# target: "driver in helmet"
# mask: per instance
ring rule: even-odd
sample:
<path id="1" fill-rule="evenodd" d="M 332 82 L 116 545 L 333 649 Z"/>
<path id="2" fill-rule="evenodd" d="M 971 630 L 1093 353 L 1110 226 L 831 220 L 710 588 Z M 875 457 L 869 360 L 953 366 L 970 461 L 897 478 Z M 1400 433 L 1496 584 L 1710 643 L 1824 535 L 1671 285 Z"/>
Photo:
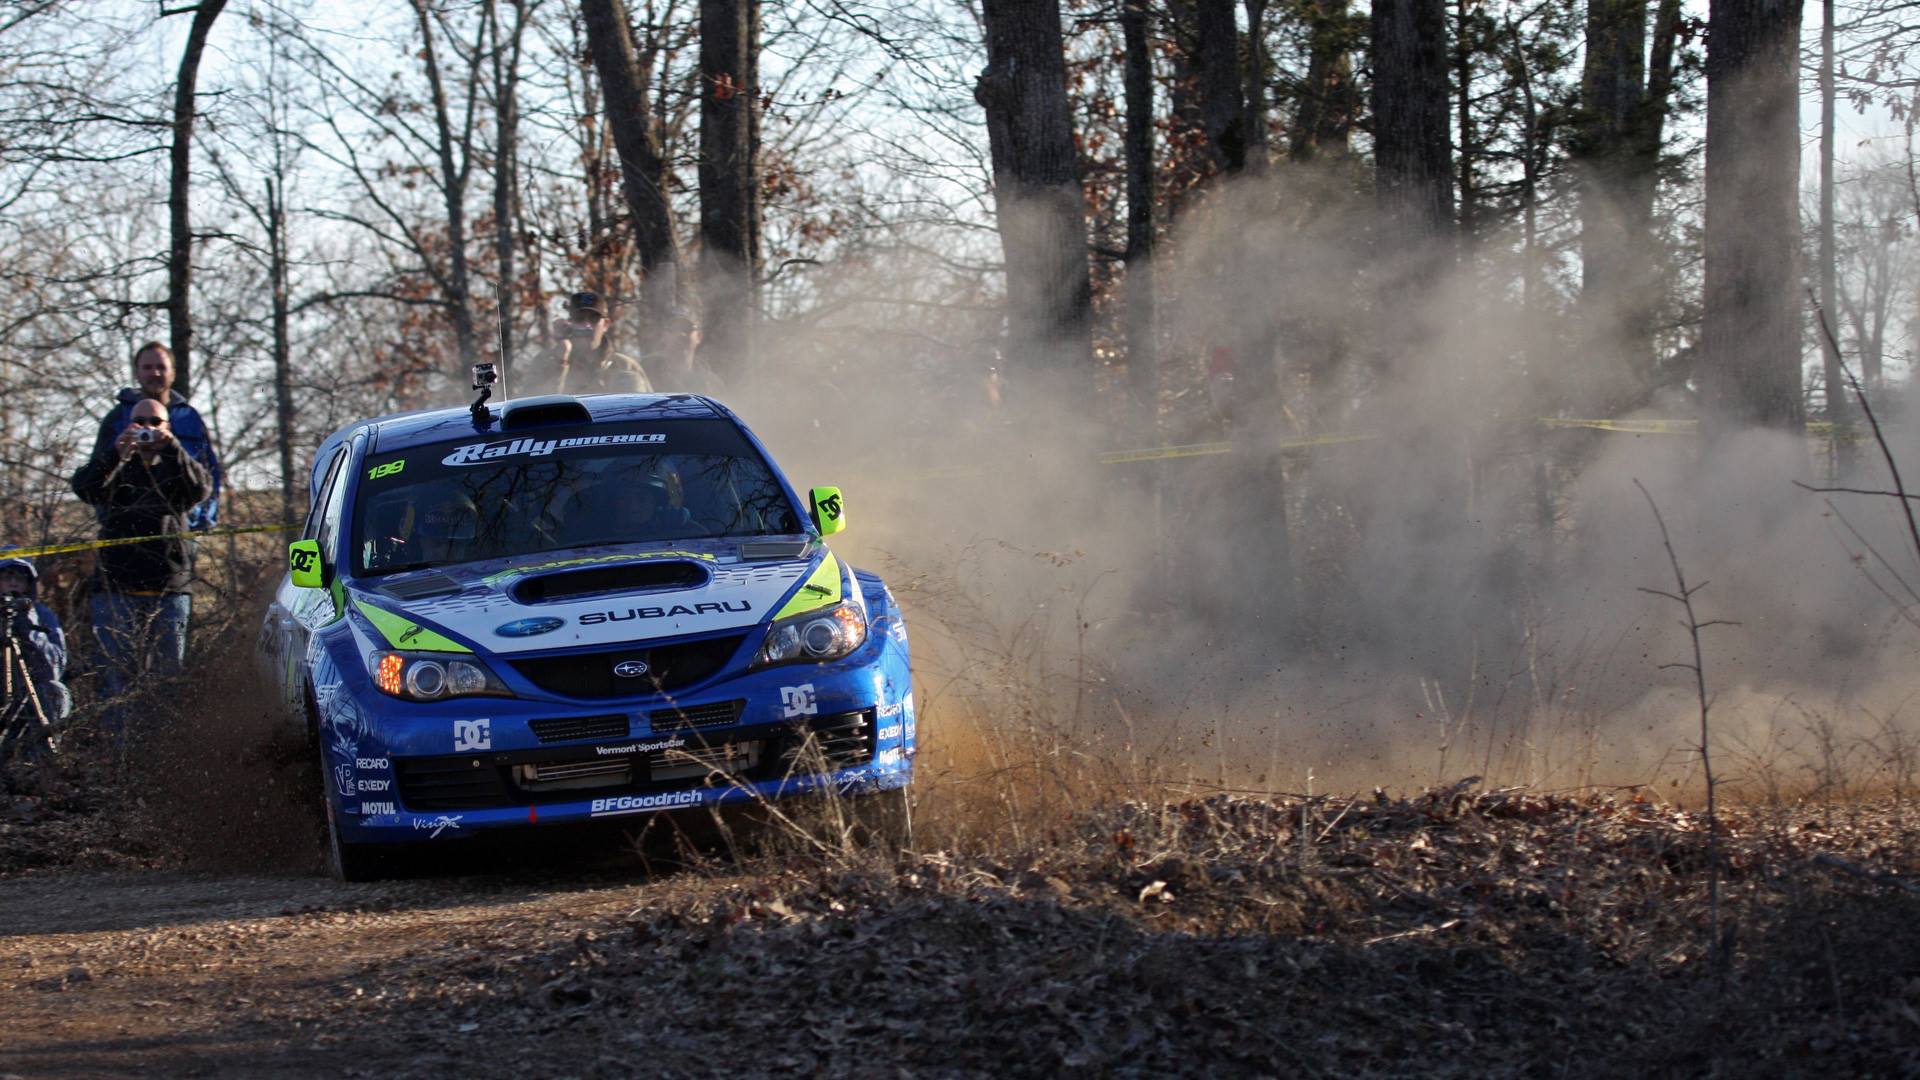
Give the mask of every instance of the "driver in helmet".
<path id="1" fill-rule="evenodd" d="M 418 527 L 421 549 L 419 557 L 428 561 L 463 560 L 470 557 L 478 535 L 479 511 L 474 501 L 458 489 L 437 493 L 419 516 Z"/>

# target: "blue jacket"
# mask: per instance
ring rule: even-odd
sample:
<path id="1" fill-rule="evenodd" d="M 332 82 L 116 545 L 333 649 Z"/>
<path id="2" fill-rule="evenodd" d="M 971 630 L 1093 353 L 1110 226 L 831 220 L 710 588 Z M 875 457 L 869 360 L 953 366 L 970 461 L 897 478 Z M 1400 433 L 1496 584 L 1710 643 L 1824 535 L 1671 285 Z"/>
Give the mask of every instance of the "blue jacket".
<path id="1" fill-rule="evenodd" d="M 168 406 L 170 427 L 177 441 L 206 468 L 211 478 L 211 495 L 192 509 L 187 516 L 189 528 L 197 532 L 214 528 L 218 523 L 219 501 L 223 472 L 204 421 L 184 396 L 170 389 Z M 116 405 L 101 421 L 93 453 L 94 458 L 111 452 L 113 444 L 129 423 L 132 409 L 144 396 L 137 388 L 123 388 L 118 392 Z"/>
<path id="2" fill-rule="evenodd" d="M 38 573 L 31 559 L 4 556 L 0 551 L 0 570 L 15 569 L 24 571 L 29 579 L 34 602 L 32 610 L 19 616 L 13 628 L 24 652 L 29 672 L 37 694 L 50 713 L 61 715 L 67 694 L 62 684 L 68 657 L 63 629 L 57 615 L 37 598 Z"/>

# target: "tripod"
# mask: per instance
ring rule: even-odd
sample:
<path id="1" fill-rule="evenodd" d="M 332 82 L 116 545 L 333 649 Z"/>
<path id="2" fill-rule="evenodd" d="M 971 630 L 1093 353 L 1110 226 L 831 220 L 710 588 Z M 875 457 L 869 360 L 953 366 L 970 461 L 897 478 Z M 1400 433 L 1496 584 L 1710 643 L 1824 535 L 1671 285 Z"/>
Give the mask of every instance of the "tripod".
<path id="1" fill-rule="evenodd" d="M 53 730 L 31 678 L 25 649 L 15 630 L 16 617 L 24 612 L 32 601 L 10 596 L 0 598 L 0 766 L 19 760 L 25 761 L 53 753 L 56 746 Z"/>

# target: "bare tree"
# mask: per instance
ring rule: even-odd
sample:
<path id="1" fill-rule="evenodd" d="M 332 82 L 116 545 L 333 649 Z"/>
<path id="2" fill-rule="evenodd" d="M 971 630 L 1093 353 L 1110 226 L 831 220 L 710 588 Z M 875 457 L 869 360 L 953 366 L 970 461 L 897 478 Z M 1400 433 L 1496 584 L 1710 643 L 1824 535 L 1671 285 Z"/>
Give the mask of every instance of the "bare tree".
<path id="1" fill-rule="evenodd" d="M 1124 44 L 1125 145 L 1127 218 L 1125 307 L 1129 373 L 1132 392 L 1140 416 L 1151 422 L 1157 391 L 1157 349 L 1153 268 L 1155 241 L 1155 178 L 1152 56 L 1148 39 L 1149 15 L 1147 0 L 1122 0 L 1121 20 Z"/>
<path id="2" fill-rule="evenodd" d="M 644 280 L 642 298 L 643 314 L 648 326 L 660 325 L 674 303 L 678 255 L 657 120 L 649 92 L 651 72 L 640 70 L 636 63 L 632 28 L 624 0 L 582 0 L 581 9 L 586 25 L 589 47 L 600 79 L 607 123 L 620 159 L 622 183 Z"/>
<path id="3" fill-rule="evenodd" d="M 1349 151 L 1349 137 L 1356 106 L 1352 75 L 1351 53 L 1355 43 L 1346 0 L 1297 0 L 1299 16 L 1307 25 L 1309 59 L 1289 141 L 1289 156 L 1296 161 L 1306 161 L 1318 156 L 1341 156 Z"/>
<path id="4" fill-rule="evenodd" d="M 1058 0 L 985 0 L 982 9 L 987 45 L 987 65 L 975 85 L 975 97 L 985 112 L 993 168 L 997 226 L 1005 256 L 1010 337 L 1016 361 L 1036 372 L 1083 367 L 1089 358 L 1090 287 L 1079 162 L 1067 99 L 1065 63 Z"/>
<path id="5" fill-rule="evenodd" d="M 178 72 L 174 99 L 170 181 L 168 201 L 171 237 L 168 265 L 168 310 L 170 322 L 170 344 L 175 360 L 175 389 L 184 396 L 191 392 L 193 330 L 190 304 L 193 238 L 189 212 L 191 157 L 194 123 L 197 113 L 196 90 L 199 67 L 208 36 L 227 0 L 203 0 L 190 9 L 193 16 Z"/>
<path id="6" fill-rule="evenodd" d="M 1453 192 L 1448 111 L 1447 20 L 1444 0 L 1377 0 L 1372 7 L 1372 45 L 1374 74 L 1372 101 L 1377 196 L 1382 210 L 1380 232 L 1411 248 L 1447 239 L 1452 230 Z"/>
<path id="7" fill-rule="evenodd" d="M 1798 46 L 1801 23 L 1801 0 L 1717 0 L 1711 5 L 1707 53 L 1708 100 L 1704 235 L 1704 313 L 1700 339 L 1701 383 L 1706 402 L 1722 420 L 1796 429 L 1803 419 L 1800 370 L 1803 321 L 1798 284 L 1800 259 L 1799 201 Z"/>
<path id="8" fill-rule="evenodd" d="M 1587 43 L 1575 148 L 1580 185 L 1581 297 L 1592 331 L 1593 347 L 1619 357 L 1636 384 L 1645 385 L 1654 366 L 1654 317 L 1661 294 L 1651 216 L 1665 127 L 1672 92 L 1674 43 L 1680 12 L 1679 0 L 1661 0 L 1653 16 L 1652 63 L 1647 60 L 1649 0 L 1590 0 L 1587 11 Z"/>
<path id="9" fill-rule="evenodd" d="M 700 124 L 699 187 L 702 248 L 700 274 L 707 352 L 725 373 L 738 373 L 750 355 L 756 304 L 754 284 L 758 271 L 757 226 L 754 222 L 757 170 L 753 152 L 753 124 L 756 53 L 749 0 L 700 0 Z"/>
<path id="10" fill-rule="evenodd" d="M 1195 0 L 1195 45 L 1190 58 L 1197 75 L 1200 117 L 1215 171 L 1236 175 L 1246 168 L 1248 156 L 1248 119 L 1239 59 L 1239 37 L 1232 0 Z"/>

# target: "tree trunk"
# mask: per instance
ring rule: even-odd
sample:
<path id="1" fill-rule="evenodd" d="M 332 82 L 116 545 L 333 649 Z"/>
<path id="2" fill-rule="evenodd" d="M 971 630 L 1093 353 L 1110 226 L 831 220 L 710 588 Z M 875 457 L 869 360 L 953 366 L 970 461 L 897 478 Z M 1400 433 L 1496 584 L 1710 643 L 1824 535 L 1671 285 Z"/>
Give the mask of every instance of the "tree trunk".
<path id="1" fill-rule="evenodd" d="M 1651 214 L 1658 146 L 1641 128 L 1661 122 L 1665 102 L 1651 102 L 1645 56 L 1647 0 L 1590 0 L 1587 18 L 1587 46 L 1576 152 L 1580 190 L 1582 301 L 1595 349 L 1618 358 L 1632 387 L 1644 387 L 1653 364 L 1652 321 L 1659 294 L 1652 255 Z M 1664 60 L 1671 64 L 1671 39 Z"/>
<path id="2" fill-rule="evenodd" d="M 1195 45 L 1193 63 L 1198 79 L 1200 117 L 1216 172 L 1234 176 L 1246 168 L 1248 149 L 1247 119 L 1239 59 L 1239 36 L 1232 0 L 1194 0 L 1195 20 Z"/>
<path id="3" fill-rule="evenodd" d="M 1449 122 L 1447 17 L 1444 0 L 1378 0 L 1372 5 L 1371 34 L 1374 70 L 1372 101 L 1376 166 L 1376 189 L 1382 235 L 1392 238 L 1389 243 L 1413 248 L 1426 245 L 1441 249 L 1452 232 L 1453 192 Z"/>
<path id="4" fill-rule="evenodd" d="M 622 165 L 622 184 L 643 273 L 642 314 L 647 327 L 662 325 L 674 302 L 677 253 L 665 183 L 665 165 L 648 95 L 648 84 L 636 68 L 633 36 L 624 0 L 581 0 L 581 9 L 588 34 L 589 46 L 601 83 L 607 121 Z"/>
<path id="5" fill-rule="evenodd" d="M 1816 332 L 1823 359 L 1823 375 L 1827 419 L 1835 425 L 1830 443 L 1837 473 L 1850 472 L 1852 443 L 1842 426 L 1850 421 L 1851 409 L 1837 348 L 1839 330 L 1836 311 L 1835 199 L 1836 117 L 1834 0 L 1822 0 L 1821 56 L 1819 74 L 1821 105 L 1821 129 L 1818 275 L 1821 314 L 1830 333 Z"/>
<path id="6" fill-rule="evenodd" d="M 755 43 L 750 36 L 749 0 L 700 0 L 700 156 L 698 169 L 702 243 L 700 283 L 705 308 L 703 353 L 727 376 L 737 376 L 749 357 L 755 308 L 751 220 L 755 179 L 750 117 L 754 104 L 751 69 Z"/>
<path id="7" fill-rule="evenodd" d="M 1799 147 L 1797 67 L 1801 0 L 1713 0 L 1709 15 L 1704 237 L 1704 310 L 1700 341 L 1701 387 L 1714 420 L 1796 429 L 1803 419 L 1800 371 L 1803 321 L 1799 292 Z"/>
<path id="8" fill-rule="evenodd" d="M 1308 26 L 1309 55 L 1305 91 L 1299 105 L 1289 144 L 1289 157 L 1295 161 L 1307 161 L 1322 155 L 1339 157 L 1347 154 L 1354 109 L 1351 62 L 1346 33 L 1348 10 L 1347 0 L 1304 0 L 1300 7 Z"/>
<path id="9" fill-rule="evenodd" d="M 1005 255 L 1010 339 L 1009 360 L 1032 372 L 1084 369 L 1090 357 L 1090 285 L 1080 169 L 1066 92 L 1065 66 L 1058 0 L 984 0 L 982 9 L 987 39 L 987 66 L 976 83 L 974 96 L 985 112 L 995 184 L 996 222 Z"/>
<path id="10" fill-rule="evenodd" d="M 1266 173 L 1270 164 L 1269 144 L 1267 123 L 1268 119 L 1267 77 L 1270 66 L 1265 41 L 1265 14 L 1270 0 L 1244 0 L 1243 6 L 1247 17 L 1247 60 L 1245 77 L 1246 143 L 1246 170 L 1257 176 Z"/>
<path id="11" fill-rule="evenodd" d="M 293 405 L 289 324 L 288 245 L 284 199 L 280 170 L 276 168 L 276 177 L 266 181 L 266 211 L 268 228 L 270 287 L 272 308 L 273 362 L 275 394 L 276 438 L 281 480 L 281 522 L 296 522 L 294 488 L 296 477 L 293 446 Z"/>
<path id="12" fill-rule="evenodd" d="M 193 333 L 190 307 L 192 236 L 189 208 L 191 146 L 196 112 L 197 73 L 209 33 L 227 0 L 203 0 L 196 6 L 178 72 L 173 113 L 169 198 L 170 244 L 168 267 L 168 308 L 170 328 L 170 345 L 175 361 L 174 389 L 184 396 L 191 394 Z"/>
<path id="13" fill-rule="evenodd" d="M 471 275 L 467 257 L 464 197 L 470 155 L 466 153 L 465 136 L 454 133 L 447 104 L 444 81 L 438 62 L 429 0 L 415 0 L 414 6 L 423 41 L 422 54 L 433 104 L 444 207 L 447 215 L 449 267 L 445 288 L 445 299 L 454 328 L 459 367 L 461 377 L 477 357 L 471 297 Z M 462 151 L 456 163 L 455 149 Z"/>
<path id="14" fill-rule="evenodd" d="M 515 330 L 514 319 L 520 303 L 515 256 L 518 178 L 517 171 L 518 73 L 526 20 L 524 0 L 509 0 L 516 16 L 510 37 L 502 41 L 496 0 L 486 0 L 486 15 L 493 28 L 492 71 L 497 130 L 493 200 L 496 258 L 498 265 L 497 317 L 500 365 L 510 393 L 513 387 Z"/>
<path id="15" fill-rule="evenodd" d="M 1126 194 L 1128 205 L 1125 293 L 1126 332 L 1131 390 L 1144 430 L 1151 430 L 1155 415 L 1158 373 L 1153 284 L 1155 179 L 1152 52 L 1148 36 L 1149 21 L 1148 0 L 1123 0 L 1121 19 L 1124 43 L 1123 88 L 1126 112 Z"/>

